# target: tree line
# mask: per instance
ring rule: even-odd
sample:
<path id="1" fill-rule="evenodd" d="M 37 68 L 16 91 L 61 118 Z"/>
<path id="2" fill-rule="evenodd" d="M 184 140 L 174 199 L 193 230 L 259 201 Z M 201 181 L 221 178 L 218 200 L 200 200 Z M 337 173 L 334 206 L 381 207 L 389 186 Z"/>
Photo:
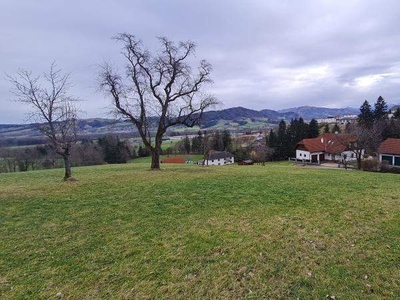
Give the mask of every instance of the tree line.
<path id="1" fill-rule="evenodd" d="M 82 166 L 97 165 L 107 163 L 113 164 L 116 163 L 125 163 L 130 159 L 136 158 L 138 155 L 147 156 L 148 154 L 144 153 L 141 146 L 137 147 L 133 147 L 129 141 L 120 139 L 117 135 L 109 134 L 101 137 L 96 140 L 84 139 L 74 145 L 71 150 L 71 166 Z M 0 148 L 0 173 L 18 172 L 22 172 L 30 170 L 46 169 L 63 167 L 63 162 L 54 150 L 52 144 L 41 145 L 26 147 L 14 147 Z"/>
<path id="2" fill-rule="evenodd" d="M 295 118 L 290 121 L 288 126 L 285 121 L 281 120 L 278 126 L 277 130 L 271 128 L 265 145 L 271 149 L 270 153 L 272 153 L 271 160 L 285 160 L 289 157 L 295 156 L 295 147 L 302 139 L 309 138 L 316 138 L 319 134 L 319 126 L 318 122 L 313 118 L 308 124 L 301 118 Z"/>
<path id="3" fill-rule="evenodd" d="M 400 138 L 400 109 L 398 108 L 389 119 L 390 112 L 387 103 L 382 96 L 379 96 L 373 106 L 366 99 L 360 107 L 360 112 L 356 123 L 346 125 L 345 132 L 349 134 L 353 135 L 357 138 L 357 142 L 349 145 L 349 149 L 355 153 L 357 158 L 357 167 L 361 170 L 363 161 L 363 156 L 367 157 L 368 156 L 376 157 L 378 154 L 378 148 L 385 139 L 390 138 Z"/>
<path id="4" fill-rule="evenodd" d="M 212 131 L 203 131 L 199 130 L 196 136 L 189 138 L 186 134 L 183 139 L 174 144 L 174 145 L 167 148 L 163 151 L 162 150 L 163 154 L 192 154 L 203 155 L 207 154 L 210 150 L 223 151 L 233 151 L 233 139 L 231 134 L 229 130 L 226 129 L 222 131 L 218 130 Z"/>

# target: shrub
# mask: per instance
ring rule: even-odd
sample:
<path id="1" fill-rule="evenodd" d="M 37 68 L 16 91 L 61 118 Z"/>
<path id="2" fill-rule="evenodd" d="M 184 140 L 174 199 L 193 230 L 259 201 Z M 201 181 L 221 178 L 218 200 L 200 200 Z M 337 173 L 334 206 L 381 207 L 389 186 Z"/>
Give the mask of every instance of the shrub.
<path id="1" fill-rule="evenodd" d="M 380 171 L 386 173 L 391 173 L 400 174 L 400 167 L 396 166 L 392 166 L 386 161 L 382 161 Z"/>
<path id="2" fill-rule="evenodd" d="M 367 159 L 362 161 L 361 166 L 362 170 L 365 171 L 379 171 L 380 167 L 380 164 L 377 158 L 372 158 L 374 159 Z"/>

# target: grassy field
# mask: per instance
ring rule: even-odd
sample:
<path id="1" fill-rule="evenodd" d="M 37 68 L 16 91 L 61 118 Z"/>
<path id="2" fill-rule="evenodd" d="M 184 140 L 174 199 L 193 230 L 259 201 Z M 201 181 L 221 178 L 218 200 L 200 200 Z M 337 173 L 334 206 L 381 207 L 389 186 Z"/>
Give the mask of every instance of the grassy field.
<path id="1" fill-rule="evenodd" d="M 160 158 L 161 163 L 164 158 L 175 157 L 184 157 L 186 161 L 192 161 L 193 163 L 197 163 L 204 158 L 204 155 L 191 154 L 189 155 L 184 154 L 180 155 L 179 154 L 175 155 L 176 154 L 172 155 L 161 155 Z M 150 167 L 152 158 L 150 156 L 146 157 L 141 157 L 130 160 L 129 163 L 137 164 L 141 165 L 145 164 L 144 167 Z M 168 168 L 172 165 L 167 164 L 161 167 L 166 167 Z"/>
<path id="2" fill-rule="evenodd" d="M 0 174 L 0 299 L 57 299 L 57 294 L 64 299 L 325 299 L 326 295 L 332 295 L 339 299 L 400 299 L 400 175 L 338 170 L 305 169 L 286 163 L 274 163 L 264 166 L 240 166 L 206 167 L 183 165 L 165 165 L 161 172 L 149 171 L 147 162 L 122 165 L 108 165 L 72 169 L 77 182 L 62 182 L 63 170 L 34 171 L 26 173 Z"/>

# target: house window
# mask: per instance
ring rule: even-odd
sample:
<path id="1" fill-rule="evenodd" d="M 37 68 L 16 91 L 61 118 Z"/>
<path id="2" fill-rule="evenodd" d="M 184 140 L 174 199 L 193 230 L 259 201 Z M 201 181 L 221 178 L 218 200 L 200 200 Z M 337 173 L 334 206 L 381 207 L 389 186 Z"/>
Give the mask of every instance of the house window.
<path id="1" fill-rule="evenodd" d="M 387 161 L 391 166 L 393 163 L 393 156 L 389 155 L 382 155 L 382 161 Z"/>

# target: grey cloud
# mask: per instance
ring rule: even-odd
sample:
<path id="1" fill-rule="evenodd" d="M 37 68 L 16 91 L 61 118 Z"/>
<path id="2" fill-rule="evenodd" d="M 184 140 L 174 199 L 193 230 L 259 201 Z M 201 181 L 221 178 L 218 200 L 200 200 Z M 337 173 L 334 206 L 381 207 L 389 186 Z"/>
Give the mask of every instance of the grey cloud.
<path id="1" fill-rule="evenodd" d="M 138 35 L 151 50 L 157 47 L 156 36 L 166 36 L 175 41 L 192 39 L 198 44 L 196 60 L 206 59 L 212 63 L 214 84 L 211 89 L 226 107 L 243 106 L 255 109 L 271 108 L 277 109 L 303 105 L 348 106 L 359 107 L 364 99 L 374 101 L 381 94 L 391 103 L 400 102 L 397 91 L 400 73 L 400 30 L 397 25 L 400 18 L 400 2 L 391 0 L 383 1 L 370 0 L 358 1 L 271 1 L 255 0 L 245 1 L 185 1 L 181 0 L 163 1 L 159 0 L 139 1 L 93 1 L 61 0 L 21 1 L 3 0 L 0 16 L 0 61 L 1 71 L 12 74 L 20 67 L 31 70 L 38 74 L 46 70 L 53 60 L 65 71 L 72 72 L 73 94 L 85 99 L 81 108 L 87 111 L 87 117 L 103 115 L 110 103 L 96 92 L 96 79 L 97 65 L 105 60 L 113 62 L 122 69 L 123 60 L 119 54 L 120 46 L 110 38 L 120 32 L 127 32 Z M 8 82 L 1 81 L 0 86 L 0 123 L 21 122 L 26 108 L 13 106 L 5 100 L 10 98 Z"/>

